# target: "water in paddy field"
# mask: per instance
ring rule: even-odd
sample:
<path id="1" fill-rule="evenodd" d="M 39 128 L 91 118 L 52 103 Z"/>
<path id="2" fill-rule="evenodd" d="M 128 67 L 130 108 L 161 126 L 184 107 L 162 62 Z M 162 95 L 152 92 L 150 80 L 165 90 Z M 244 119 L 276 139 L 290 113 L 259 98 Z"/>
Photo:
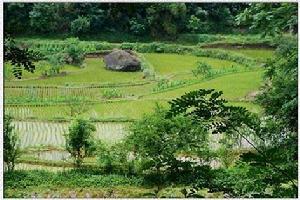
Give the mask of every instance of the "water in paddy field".
<path id="1" fill-rule="evenodd" d="M 14 124 L 20 136 L 21 144 L 21 148 L 31 147 L 45 145 L 43 146 L 48 146 L 65 147 L 65 141 L 64 134 L 68 132 L 68 130 L 70 123 L 41 122 L 36 122 L 16 121 L 12 124 Z M 99 122 L 95 123 L 96 128 L 95 137 L 109 143 L 113 143 L 119 141 L 124 137 L 126 133 L 126 129 L 129 124 L 130 123 Z"/>
<path id="2" fill-rule="evenodd" d="M 23 163 L 18 163 L 17 165 L 16 163 L 15 170 L 43 170 L 56 172 L 58 171 L 62 171 L 70 169 L 73 169 L 70 167 L 59 167 L 47 166 L 31 164 Z"/>
<path id="3" fill-rule="evenodd" d="M 40 146 L 45 145 L 43 146 L 65 147 L 65 141 L 64 134 L 68 132 L 68 130 L 70 123 L 44 122 L 36 122 L 16 121 L 12 124 L 14 124 L 20 136 L 21 144 L 21 148 L 33 147 Z M 96 139 L 100 139 L 105 142 L 110 143 L 114 143 L 119 141 L 124 138 L 127 133 L 127 128 L 130 123 L 126 122 L 99 122 L 95 123 L 96 129 L 95 135 Z M 211 142 L 211 148 L 218 148 L 219 144 L 218 142 L 223 136 L 219 134 L 212 134 L 210 138 Z M 251 147 L 245 140 L 241 140 L 239 146 L 244 148 Z"/>
<path id="4" fill-rule="evenodd" d="M 66 160 L 70 159 L 71 157 L 70 153 L 69 153 L 66 151 L 50 150 L 52 151 L 41 151 L 33 153 L 33 156 L 41 160 L 57 161 Z"/>

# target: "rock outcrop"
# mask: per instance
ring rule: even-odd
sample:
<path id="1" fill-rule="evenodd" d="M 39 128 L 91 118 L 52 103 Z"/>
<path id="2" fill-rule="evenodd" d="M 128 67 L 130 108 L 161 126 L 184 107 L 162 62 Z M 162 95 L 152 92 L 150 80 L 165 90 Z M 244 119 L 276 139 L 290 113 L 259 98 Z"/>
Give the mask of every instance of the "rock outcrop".
<path id="1" fill-rule="evenodd" d="M 112 52 L 103 57 L 107 69 L 117 71 L 126 71 L 130 72 L 137 71 L 141 70 L 141 64 L 139 60 L 131 51 L 120 50 L 116 50 Z"/>

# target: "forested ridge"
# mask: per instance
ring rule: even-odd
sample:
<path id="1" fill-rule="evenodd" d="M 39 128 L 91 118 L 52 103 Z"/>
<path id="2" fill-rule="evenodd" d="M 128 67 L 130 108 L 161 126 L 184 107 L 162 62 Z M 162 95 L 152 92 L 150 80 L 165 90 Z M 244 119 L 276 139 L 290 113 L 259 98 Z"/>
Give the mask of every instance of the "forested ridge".
<path id="1" fill-rule="evenodd" d="M 297 4 L 289 3 L 256 4 L 242 3 L 171 3 L 102 3 L 100 4 L 94 3 L 4 3 L 4 23 L 5 31 L 18 35 L 27 34 L 52 34 L 59 35 L 64 34 L 76 36 L 95 35 L 105 32 L 112 33 L 118 32 L 127 33 L 131 35 L 158 38 L 176 38 L 177 34 L 188 33 L 259 33 L 258 26 L 273 30 L 271 26 L 282 26 L 284 31 L 297 32 L 297 20 L 295 17 L 297 14 Z M 251 17 L 256 19 L 257 23 L 250 26 Z M 269 10 L 274 10 L 274 13 L 270 14 Z M 274 24 L 274 19 L 278 21 Z M 270 31 L 271 35 L 275 33 Z"/>

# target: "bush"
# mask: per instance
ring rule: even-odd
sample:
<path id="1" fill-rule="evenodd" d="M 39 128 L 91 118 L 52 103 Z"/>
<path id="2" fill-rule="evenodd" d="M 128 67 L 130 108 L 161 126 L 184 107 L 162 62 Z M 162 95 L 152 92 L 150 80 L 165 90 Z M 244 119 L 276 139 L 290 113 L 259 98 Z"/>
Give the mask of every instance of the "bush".
<path id="1" fill-rule="evenodd" d="M 64 53 L 66 53 L 65 60 L 66 63 L 76 65 L 80 65 L 83 63 L 84 57 L 84 52 L 80 45 L 80 42 L 78 38 L 68 38 L 66 41 L 66 46 L 64 49 Z"/>
<path id="2" fill-rule="evenodd" d="M 49 76 L 53 76 L 54 75 L 59 74 L 63 64 L 65 63 L 65 55 L 62 53 L 56 53 L 58 54 L 54 54 L 47 56 L 47 62 L 49 63 L 50 67 L 50 69 L 46 72 L 44 71 L 43 75 Z"/>
<path id="3" fill-rule="evenodd" d="M 118 47 L 118 44 L 116 44 L 105 42 L 97 42 L 95 45 L 95 49 L 98 50 L 111 50 Z"/>
<path id="4" fill-rule="evenodd" d="M 164 51 L 165 45 L 164 43 L 152 42 L 153 43 L 143 44 L 139 44 L 137 48 L 137 51 L 143 53 L 152 53 L 150 52 L 163 53 Z"/>
<path id="5" fill-rule="evenodd" d="M 63 172 L 53 172 L 38 170 L 23 171 L 17 170 L 13 172 L 8 172 L 4 173 L 5 183 L 5 188 L 17 188 L 19 189 L 32 186 L 36 188 L 38 186 L 52 187 L 56 186 L 69 187 L 78 187 L 82 188 L 87 187 L 102 187 L 125 186 L 140 186 L 142 183 L 142 179 L 137 177 L 128 177 L 120 175 L 113 175 L 115 174 L 107 175 L 99 175 L 99 171 L 95 171 L 88 169 L 82 169 L 70 170 Z"/>
<path id="6" fill-rule="evenodd" d="M 125 143 L 119 142 L 121 143 L 117 143 L 110 147 L 100 141 L 97 145 L 97 162 L 100 167 L 104 172 L 105 173 L 110 173 L 127 174 L 133 174 L 134 172 L 134 168 L 133 163 L 134 162 L 129 160 L 129 156 L 130 152 L 126 149 Z"/>
<path id="7" fill-rule="evenodd" d="M 197 65 L 196 69 L 192 70 L 193 75 L 197 77 L 200 75 L 203 75 L 204 77 L 208 77 L 212 76 L 212 66 L 206 63 L 200 61 L 196 63 L 198 64 Z"/>
<path id="8" fill-rule="evenodd" d="M 169 88 L 173 88 L 178 86 L 186 84 L 186 81 L 182 80 L 178 80 L 170 81 L 166 79 L 162 79 L 160 80 L 159 80 L 156 87 L 152 89 L 154 90 L 152 91 L 160 91 L 165 90 Z"/>
<path id="9" fill-rule="evenodd" d="M 5 115 L 4 118 L 4 143 L 3 150 L 4 158 L 4 162 L 6 163 L 8 171 L 13 171 L 18 157 L 20 156 L 20 144 L 19 137 L 16 131 L 15 132 L 15 128 L 12 124 L 12 117 L 8 115 Z"/>
<path id="10" fill-rule="evenodd" d="M 107 89 L 102 92 L 102 97 L 106 99 L 119 98 L 121 98 L 123 95 L 122 94 L 118 89 L 114 88 L 112 89 Z"/>
<path id="11" fill-rule="evenodd" d="M 122 43 L 121 45 L 121 49 L 126 50 L 135 50 L 136 48 L 136 44 L 134 43 Z"/>
<path id="12" fill-rule="evenodd" d="M 70 152 L 71 155 L 74 159 L 76 167 L 80 167 L 84 158 L 85 157 L 91 154 L 94 149 L 94 143 L 93 132 L 96 131 L 96 127 L 88 121 L 86 120 L 80 119 L 76 119 L 71 125 L 69 128 L 69 132 L 65 135 L 66 141 L 66 148 L 68 152 Z"/>
<path id="13" fill-rule="evenodd" d="M 131 134 L 127 138 L 126 142 L 136 155 L 136 160 L 142 162 L 141 169 L 146 176 L 147 180 L 151 182 L 159 187 L 168 180 L 163 178 L 167 176 L 173 176 L 176 180 L 176 175 L 183 171 L 191 169 L 193 161 L 182 161 L 181 157 L 185 155 L 198 156 L 202 159 L 205 160 L 209 158 L 208 140 L 208 133 L 200 126 L 193 123 L 189 117 L 180 116 L 169 118 L 166 117 L 166 111 L 158 107 L 157 107 L 154 114 L 144 116 L 141 120 L 133 123 L 130 129 Z"/>

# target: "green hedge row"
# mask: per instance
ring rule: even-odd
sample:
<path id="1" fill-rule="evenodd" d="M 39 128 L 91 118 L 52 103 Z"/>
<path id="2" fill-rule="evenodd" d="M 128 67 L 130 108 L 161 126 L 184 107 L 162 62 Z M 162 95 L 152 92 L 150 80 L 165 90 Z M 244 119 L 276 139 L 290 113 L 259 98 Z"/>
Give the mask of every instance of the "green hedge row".
<path id="1" fill-rule="evenodd" d="M 109 50 L 112 50 L 116 48 L 121 49 L 128 49 L 133 50 L 140 53 L 165 53 L 188 54 L 192 54 L 197 56 L 210 57 L 219 59 L 232 61 L 247 66 L 251 66 L 256 65 L 257 61 L 253 59 L 240 54 L 217 49 L 205 49 L 198 46 L 186 46 L 175 44 L 170 44 L 154 42 L 150 43 L 118 43 L 98 42 L 94 42 L 81 41 L 80 46 L 85 53 L 97 53 Z M 39 52 L 44 55 L 52 54 L 53 53 L 64 49 L 68 44 L 62 41 L 24 41 L 22 45 Z"/>

